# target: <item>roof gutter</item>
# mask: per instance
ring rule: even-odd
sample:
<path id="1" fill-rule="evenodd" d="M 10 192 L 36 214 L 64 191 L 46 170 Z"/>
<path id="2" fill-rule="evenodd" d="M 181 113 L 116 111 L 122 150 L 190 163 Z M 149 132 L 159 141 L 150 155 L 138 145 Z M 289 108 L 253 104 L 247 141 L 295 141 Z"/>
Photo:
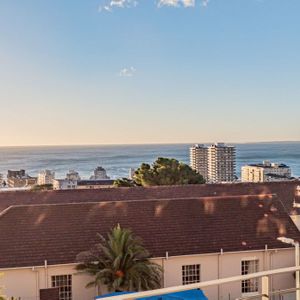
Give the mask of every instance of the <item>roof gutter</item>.
<path id="1" fill-rule="evenodd" d="M 167 259 L 185 257 L 183 258 L 191 257 L 206 256 L 210 256 L 219 255 L 220 251 L 218 252 L 210 253 L 194 254 L 184 255 L 170 256 L 168 252 Z M 15 267 L 0 268 L 1 271 L 10 270 L 18 270 L 23 269 L 23 270 L 27 269 L 38 268 L 45 268 L 45 264 L 41 265 L 35 266 Z M 253 253 L 262 252 L 266 251 L 265 247 L 264 249 L 255 250 L 243 251 L 234 251 L 226 252 L 222 250 L 222 255 L 230 254 L 249 253 Z M 79 263 L 72 262 L 74 263 L 58 264 L 47 264 L 47 268 L 69 266 L 75 266 Z M 267 248 L 267 251 L 274 251 L 289 250 L 293 250 L 293 249 L 292 245 L 291 247 L 281 248 Z M 166 259 L 166 255 L 162 257 L 152 257 L 151 260 Z"/>

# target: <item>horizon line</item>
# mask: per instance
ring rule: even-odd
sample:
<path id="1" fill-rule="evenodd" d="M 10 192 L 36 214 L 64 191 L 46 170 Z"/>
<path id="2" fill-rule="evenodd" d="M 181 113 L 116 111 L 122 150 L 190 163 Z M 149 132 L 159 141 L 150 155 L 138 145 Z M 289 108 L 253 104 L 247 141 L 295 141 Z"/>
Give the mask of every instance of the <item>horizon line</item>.
<path id="1" fill-rule="evenodd" d="M 236 142 L 217 141 L 211 142 L 177 142 L 179 143 L 174 142 L 166 143 L 162 142 L 144 143 L 117 143 L 87 144 L 39 144 L 17 145 L 0 145 L 0 148 L 18 148 L 43 147 L 86 147 L 109 146 L 141 146 L 146 145 L 144 146 L 151 145 L 186 145 L 191 144 L 189 145 L 200 144 L 213 144 L 219 142 L 219 143 L 223 142 L 226 144 L 260 144 L 283 143 L 300 143 L 300 140 L 274 140 L 270 141 L 258 141 Z"/>

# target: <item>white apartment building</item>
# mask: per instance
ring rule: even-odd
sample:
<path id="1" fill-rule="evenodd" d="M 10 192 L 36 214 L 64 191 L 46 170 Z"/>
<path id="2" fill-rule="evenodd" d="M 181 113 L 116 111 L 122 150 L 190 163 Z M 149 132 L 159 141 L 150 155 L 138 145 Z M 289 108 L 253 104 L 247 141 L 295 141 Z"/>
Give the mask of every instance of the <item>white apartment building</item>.
<path id="1" fill-rule="evenodd" d="M 236 155 L 236 150 L 234 146 L 229 146 L 223 143 L 216 143 L 210 146 L 200 145 L 196 145 L 190 148 L 190 163 L 191 167 L 204 177 L 208 183 L 232 182 L 235 181 Z"/>
<path id="2" fill-rule="evenodd" d="M 0 186 L 1 188 L 4 182 L 4 178 L 3 174 L 0 173 Z"/>
<path id="3" fill-rule="evenodd" d="M 234 146 L 229 146 L 223 143 L 216 143 L 208 147 L 208 175 L 209 181 L 213 183 L 224 182 L 233 182 L 235 179 L 236 157 L 236 150 Z"/>
<path id="4" fill-rule="evenodd" d="M 242 167 L 242 182 L 262 182 L 277 181 L 281 181 L 290 180 L 291 178 L 291 168 L 288 166 L 284 164 L 272 163 L 269 161 L 263 161 L 263 163 L 257 164 L 250 164 Z"/>
<path id="5" fill-rule="evenodd" d="M 56 190 L 65 190 L 76 189 L 77 187 L 77 180 L 65 179 L 55 179 L 51 182 L 53 182 L 53 189 Z"/>
<path id="6" fill-rule="evenodd" d="M 48 169 L 42 171 L 38 174 L 37 183 L 39 185 L 45 185 L 52 184 L 54 179 L 55 179 L 55 172 L 50 170 L 46 170 Z"/>
<path id="7" fill-rule="evenodd" d="M 190 165 L 193 170 L 202 175 L 205 180 L 207 181 L 209 180 L 208 175 L 208 147 L 203 144 L 195 144 L 194 146 L 190 147 Z"/>

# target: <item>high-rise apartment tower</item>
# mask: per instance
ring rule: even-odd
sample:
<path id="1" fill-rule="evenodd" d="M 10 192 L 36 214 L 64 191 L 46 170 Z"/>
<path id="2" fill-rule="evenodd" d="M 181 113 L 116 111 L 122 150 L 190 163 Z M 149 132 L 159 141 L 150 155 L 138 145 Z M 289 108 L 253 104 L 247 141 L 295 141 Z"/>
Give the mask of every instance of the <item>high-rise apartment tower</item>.
<path id="1" fill-rule="evenodd" d="M 223 143 L 217 143 L 209 146 L 201 145 L 195 145 L 190 148 L 190 161 L 191 167 L 205 178 L 208 183 L 233 182 L 236 178 L 235 174 L 236 166 L 236 151 L 234 146 L 229 146 Z"/>

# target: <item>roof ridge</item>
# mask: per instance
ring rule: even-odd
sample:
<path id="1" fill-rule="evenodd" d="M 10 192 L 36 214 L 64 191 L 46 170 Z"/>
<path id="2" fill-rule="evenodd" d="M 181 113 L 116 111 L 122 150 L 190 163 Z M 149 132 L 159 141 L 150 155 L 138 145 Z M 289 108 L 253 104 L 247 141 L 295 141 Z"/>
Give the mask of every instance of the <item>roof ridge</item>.
<path id="1" fill-rule="evenodd" d="M 240 195 L 235 195 L 213 196 L 191 197 L 168 198 L 162 198 L 140 199 L 127 199 L 123 200 L 95 201 L 71 202 L 61 203 L 49 203 L 27 204 L 15 204 L 10 206 L 4 210 L 0 213 L 0 217 L 9 209 L 21 207 L 29 207 L 54 206 L 75 205 L 79 205 L 98 204 L 102 203 L 106 204 L 113 203 L 142 202 L 159 201 L 165 201 L 194 200 L 207 200 L 205 199 L 218 200 L 222 199 L 226 200 L 229 199 L 242 198 L 240 199 L 247 198 L 259 198 L 272 197 L 277 197 L 277 194 L 273 194 L 269 193 L 270 194 L 266 194 Z"/>
<path id="2" fill-rule="evenodd" d="M 0 218 L 7 213 L 7 212 L 13 208 L 13 205 L 9 206 L 8 207 L 1 211 L 0 212 Z"/>

